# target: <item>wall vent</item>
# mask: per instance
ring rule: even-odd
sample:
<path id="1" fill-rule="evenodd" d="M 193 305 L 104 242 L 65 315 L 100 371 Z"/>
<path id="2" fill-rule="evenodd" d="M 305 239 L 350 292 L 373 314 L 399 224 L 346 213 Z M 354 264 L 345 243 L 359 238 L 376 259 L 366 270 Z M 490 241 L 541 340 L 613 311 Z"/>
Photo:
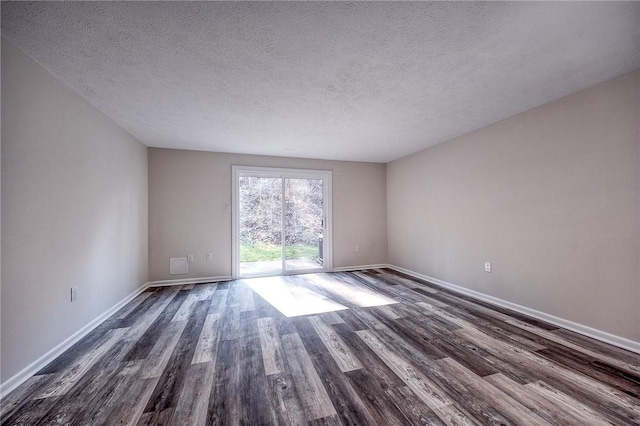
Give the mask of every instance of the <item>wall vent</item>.
<path id="1" fill-rule="evenodd" d="M 170 275 L 183 274 L 188 274 L 188 262 L 186 256 L 181 258 L 170 258 Z"/>

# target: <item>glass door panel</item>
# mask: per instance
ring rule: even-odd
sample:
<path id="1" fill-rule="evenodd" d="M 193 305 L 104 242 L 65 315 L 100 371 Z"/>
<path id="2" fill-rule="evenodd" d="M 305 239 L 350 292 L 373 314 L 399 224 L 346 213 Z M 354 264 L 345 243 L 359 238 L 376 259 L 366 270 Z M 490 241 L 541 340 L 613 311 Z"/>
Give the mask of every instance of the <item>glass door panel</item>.
<path id="1" fill-rule="evenodd" d="M 239 220 L 239 272 L 241 276 L 281 274 L 283 265 L 282 248 L 282 207 L 283 203 L 282 190 L 282 178 L 277 177 L 240 176 L 238 184 Z"/>
<path id="2" fill-rule="evenodd" d="M 283 183 L 284 189 L 284 249 L 285 254 L 284 271 L 291 271 L 323 269 L 323 245 L 324 241 L 323 234 L 324 222 L 323 179 L 295 178 L 285 178 Z"/>

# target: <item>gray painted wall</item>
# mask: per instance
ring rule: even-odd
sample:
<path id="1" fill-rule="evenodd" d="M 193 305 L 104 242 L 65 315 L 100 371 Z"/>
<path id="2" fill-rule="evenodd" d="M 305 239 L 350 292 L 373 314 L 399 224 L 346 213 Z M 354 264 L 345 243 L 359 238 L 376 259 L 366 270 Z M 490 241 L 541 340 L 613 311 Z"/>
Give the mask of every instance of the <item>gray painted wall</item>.
<path id="1" fill-rule="evenodd" d="M 569 96 L 386 165 L 382 164 L 297 159 L 146 148 L 3 38 L 2 43 L 1 249 L 2 253 L 2 382 L 8 379 L 148 281 L 172 279 L 168 272 L 168 257 L 195 254 L 188 277 L 223 276 L 231 274 L 231 215 L 223 207 L 231 202 L 231 164 L 333 170 L 334 267 L 389 263 L 640 342 L 640 72 L 632 73 Z M 79 302 L 69 302 L 69 287 L 79 287 Z M 494 262 L 491 275 L 482 270 L 484 260 Z M 214 261 L 204 261 L 204 252 L 214 252 Z"/>
<path id="2" fill-rule="evenodd" d="M 2 264 L 1 309 L 1 378 L 4 382 L 140 287 L 147 281 L 148 266 L 147 257 L 147 152 L 145 147 L 35 62 L 2 38 L 2 154 L 1 200 Z M 70 303 L 70 289 L 73 285 L 78 288 L 78 301 Z"/>
<path id="3" fill-rule="evenodd" d="M 640 71 L 595 86 L 388 164 L 387 174 L 389 259 L 390 263 L 445 281 L 640 342 L 640 200 Z M 484 273 L 484 261 L 493 261 L 493 273 Z"/>
<path id="4" fill-rule="evenodd" d="M 231 203 L 232 184 L 231 165 L 329 170 L 333 171 L 333 219 L 334 267 L 387 263 L 386 207 L 386 164 L 301 159 L 149 148 L 149 276 L 151 281 L 196 277 L 231 276 L 232 217 L 226 212 L 224 206 Z M 169 257 L 185 257 L 188 253 L 194 255 L 194 262 L 189 264 L 189 275 L 169 275 Z M 205 261 L 206 252 L 213 252 L 213 261 Z M 360 252 L 355 253 L 355 245 L 360 245 Z"/>

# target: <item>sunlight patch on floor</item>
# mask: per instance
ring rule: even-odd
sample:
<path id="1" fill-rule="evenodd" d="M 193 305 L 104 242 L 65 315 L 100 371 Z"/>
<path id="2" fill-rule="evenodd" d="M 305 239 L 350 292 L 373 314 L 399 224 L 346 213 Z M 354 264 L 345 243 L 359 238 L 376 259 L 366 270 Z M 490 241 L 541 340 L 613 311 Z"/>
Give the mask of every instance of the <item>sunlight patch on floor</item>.
<path id="1" fill-rule="evenodd" d="M 359 307 L 369 307 L 380 306 L 398 303 L 396 300 L 383 295 L 361 284 L 354 280 L 350 280 L 347 284 L 339 278 L 335 278 L 328 274 L 314 274 L 307 276 L 308 281 L 328 292 L 348 301 Z"/>
<path id="2" fill-rule="evenodd" d="M 283 280 L 282 277 L 265 277 L 261 278 L 245 279 L 244 282 L 254 291 L 284 315 L 290 317 L 323 313 L 348 309 L 347 307 L 334 301 L 311 290 L 306 288 L 290 284 Z"/>

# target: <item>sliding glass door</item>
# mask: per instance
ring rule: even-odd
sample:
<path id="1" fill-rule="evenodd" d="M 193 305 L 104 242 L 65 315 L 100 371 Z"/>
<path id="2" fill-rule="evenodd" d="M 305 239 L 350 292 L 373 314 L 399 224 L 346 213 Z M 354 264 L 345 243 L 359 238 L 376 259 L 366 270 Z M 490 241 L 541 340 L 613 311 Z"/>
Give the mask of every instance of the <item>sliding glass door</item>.
<path id="1" fill-rule="evenodd" d="M 233 170 L 234 178 L 234 277 L 242 277 L 275 275 L 329 270 L 331 261 L 330 214 L 330 172 L 284 169 L 252 168 L 236 166 Z"/>
<path id="2" fill-rule="evenodd" d="M 323 179 L 297 178 L 283 178 L 284 194 L 283 212 L 284 220 L 284 254 L 285 258 L 284 267 L 285 271 L 293 271 L 317 269 L 322 269 L 324 261 L 323 256 L 324 235 L 323 224 L 324 216 Z"/>
<path id="3" fill-rule="evenodd" d="M 282 179 L 278 177 L 239 176 L 239 204 L 238 208 L 240 221 L 239 234 L 239 249 L 240 275 L 265 275 L 281 273 L 282 268 L 282 252 L 281 248 L 282 232 Z"/>

